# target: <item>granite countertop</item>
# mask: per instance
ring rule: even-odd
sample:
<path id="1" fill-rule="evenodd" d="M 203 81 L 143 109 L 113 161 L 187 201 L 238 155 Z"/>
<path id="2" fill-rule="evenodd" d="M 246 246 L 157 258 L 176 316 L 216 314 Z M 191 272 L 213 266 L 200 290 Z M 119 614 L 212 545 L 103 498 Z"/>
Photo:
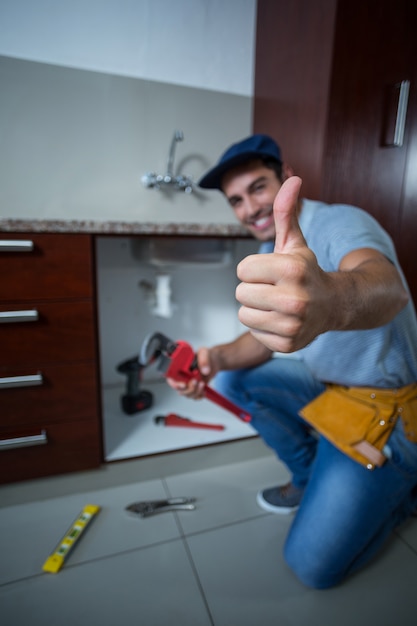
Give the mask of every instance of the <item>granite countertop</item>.
<path id="1" fill-rule="evenodd" d="M 54 233 L 78 233 L 128 235 L 179 235 L 225 237 L 242 237 L 249 236 L 246 230 L 238 224 L 213 224 L 191 223 L 163 223 L 141 222 L 95 221 L 71 220 L 42 220 L 0 219 L 0 232 L 31 232 Z"/>

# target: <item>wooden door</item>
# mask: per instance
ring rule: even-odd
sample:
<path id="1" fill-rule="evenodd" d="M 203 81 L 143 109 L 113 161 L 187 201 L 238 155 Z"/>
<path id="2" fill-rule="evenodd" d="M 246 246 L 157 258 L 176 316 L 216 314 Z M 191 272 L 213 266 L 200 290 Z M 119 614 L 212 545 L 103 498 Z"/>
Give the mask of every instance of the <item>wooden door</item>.
<path id="1" fill-rule="evenodd" d="M 399 0 L 395 4 L 387 0 L 293 0 L 289 3 L 278 0 L 258 0 L 257 40 L 255 74 L 254 131 L 269 133 L 280 143 L 285 158 L 303 179 L 302 195 L 315 199 L 358 205 L 373 214 L 393 238 L 414 298 L 417 303 L 417 269 L 413 250 L 417 239 L 417 108 L 416 104 L 417 60 L 417 3 L 413 0 Z M 409 96 L 401 145 L 395 145 L 394 136 L 401 86 L 409 86 Z"/>
<path id="2" fill-rule="evenodd" d="M 284 158 L 303 179 L 303 196 L 320 200 L 323 174 L 323 157 L 326 134 L 327 116 L 333 48 L 333 40 L 337 0 L 290 0 L 258 0 L 255 71 L 254 110 L 253 127 L 255 132 L 270 134 L 280 144 Z"/>
<path id="3" fill-rule="evenodd" d="M 363 1 L 339 0 L 336 19 L 331 83 L 323 166 L 322 197 L 329 202 L 345 202 L 362 207 L 376 217 L 393 237 L 413 294 L 417 295 L 417 278 L 414 265 L 402 249 L 410 244 L 409 232 L 417 232 L 417 194 L 411 192 L 411 179 L 408 185 L 407 208 L 403 206 L 406 173 L 411 155 L 417 148 L 412 130 L 417 110 L 410 105 L 415 98 L 415 76 L 417 65 L 415 40 L 417 5 L 411 0 L 399 0 L 395 3 L 384 0 L 369 0 Z M 394 136 L 402 114 L 404 118 L 403 136 Z"/>

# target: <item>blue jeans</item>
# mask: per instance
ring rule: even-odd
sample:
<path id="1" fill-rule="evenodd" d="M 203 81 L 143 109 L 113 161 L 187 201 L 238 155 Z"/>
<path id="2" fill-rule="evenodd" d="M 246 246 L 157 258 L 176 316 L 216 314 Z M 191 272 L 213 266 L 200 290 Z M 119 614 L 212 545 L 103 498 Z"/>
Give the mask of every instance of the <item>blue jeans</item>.
<path id="1" fill-rule="evenodd" d="M 327 588 L 338 584 L 348 575 L 358 570 L 372 558 L 397 526 L 409 516 L 417 506 L 417 445 L 406 440 L 400 419 L 387 444 L 388 459 L 383 466 L 371 471 L 346 456 L 323 437 L 318 438 L 298 414 L 300 409 L 324 390 L 324 385 L 312 377 L 301 360 L 277 357 L 256 368 L 223 372 L 217 375 L 215 383 L 217 390 L 251 414 L 253 427 L 290 470 L 293 484 L 306 489 L 285 543 L 284 553 L 287 563 L 305 585 L 315 588 Z"/>

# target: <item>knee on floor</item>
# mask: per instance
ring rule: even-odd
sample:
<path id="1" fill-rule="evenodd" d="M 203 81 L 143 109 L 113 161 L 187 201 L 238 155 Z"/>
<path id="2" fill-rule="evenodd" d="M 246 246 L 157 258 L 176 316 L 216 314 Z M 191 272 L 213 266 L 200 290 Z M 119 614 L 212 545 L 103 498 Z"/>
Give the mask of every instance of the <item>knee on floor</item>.
<path id="1" fill-rule="evenodd" d="M 284 558 L 288 566 L 293 572 L 302 584 L 310 588 L 319 590 L 331 588 L 339 584 L 343 578 L 343 575 L 334 573 L 318 556 L 310 553 L 305 549 L 296 549 L 287 543 L 284 549 Z"/>

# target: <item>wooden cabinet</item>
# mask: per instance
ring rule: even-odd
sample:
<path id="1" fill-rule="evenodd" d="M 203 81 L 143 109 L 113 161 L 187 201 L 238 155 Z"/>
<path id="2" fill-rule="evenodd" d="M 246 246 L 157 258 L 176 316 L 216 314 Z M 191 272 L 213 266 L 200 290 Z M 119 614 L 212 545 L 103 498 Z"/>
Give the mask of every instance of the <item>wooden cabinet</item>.
<path id="1" fill-rule="evenodd" d="M 0 233 L 1 288 L 0 293 L 0 340 L 2 348 L 0 358 L 0 482 L 4 483 L 96 467 L 102 462 L 101 429 L 99 411 L 99 396 L 92 241 L 90 235 L 20 233 L 16 234 Z"/>
<path id="2" fill-rule="evenodd" d="M 404 270 L 417 303 L 417 273 L 413 248 L 417 239 L 417 186 L 416 179 L 417 124 L 417 5 L 414 0 L 400 0 L 394 3 L 383 0 L 291 0 L 258 0 L 254 118 L 254 131 L 272 134 L 281 145 L 285 158 L 303 178 L 303 196 L 330 202 L 343 202 L 360 206 L 375 216 L 393 237 Z M 401 113 L 404 133 L 394 137 L 395 130 L 401 131 Z"/>

